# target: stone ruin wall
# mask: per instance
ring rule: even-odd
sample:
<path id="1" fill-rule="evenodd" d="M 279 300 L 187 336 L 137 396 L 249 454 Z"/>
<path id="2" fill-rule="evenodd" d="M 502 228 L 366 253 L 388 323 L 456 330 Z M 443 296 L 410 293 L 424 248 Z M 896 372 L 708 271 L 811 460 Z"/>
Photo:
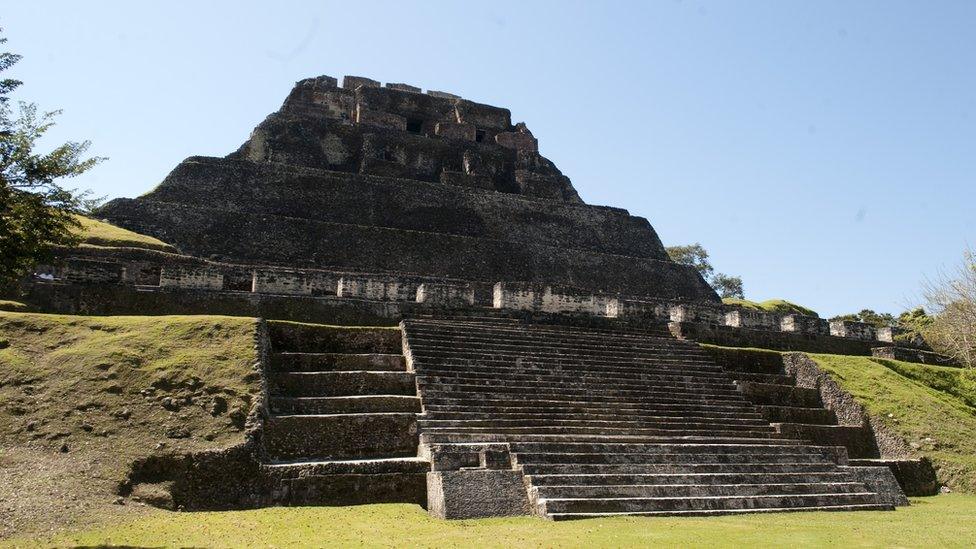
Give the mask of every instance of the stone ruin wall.
<path id="1" fill-rule="evenodd" d="M 423 92 L 420 88 L 403 84 L 387 84 L 385 88 L 377 81 L 362 77 L 346 76 L 340 88 L 336 78 L 321 76 L 300 81 L 287 98 L 278 116 L 273 116 L 257 127 L 250 139 L 238 152 L 240 156 L 254 162 L 273 162 L 457 185 L 524 195 L 530 197 L 582 203 L 569 180 L 538 154 L 538 142 L 524 124 L 512 125 L 510 110 L 472 102 L 445 92 Z M 311 129 L 318 135 L 328 134 L 324 142 L 306 137 Z M 309 128 L 308 122 L 315 122 L 319 127 Z M 293 124 L 297 116 L 303 124 Z"/>
<path id="2" fill-rule="evenodd" d="M 78 248 L 56 264 L 38 271 L 44 278 L 33 281 L 35 285 L 61 286 L 131 287 L 140 292 L 193 291 L 197 304 L 230 296 L 262 296 L 283 301 L 305 298 L 362 307 L 368 302 L 388 303 L 393 307 L 373 310 L 392 319 L 420 311 L 470 311 L 487 310 L 562 315 L 624 321 L 640 325 L 668 323 L 675 336 L 707 343 L 842 354 L 890 356 L 891 331 L 856 322 L 837 322 L 796 314 L 781 315 L 713 303 L 614 293 L 594 293 L 583 288 L 526 282 L 500 281 L 496 282 L 383 273 L 349 272 L 219 263 L 154 250 L 124 249 L 108 252 L 98 248 Z"/>

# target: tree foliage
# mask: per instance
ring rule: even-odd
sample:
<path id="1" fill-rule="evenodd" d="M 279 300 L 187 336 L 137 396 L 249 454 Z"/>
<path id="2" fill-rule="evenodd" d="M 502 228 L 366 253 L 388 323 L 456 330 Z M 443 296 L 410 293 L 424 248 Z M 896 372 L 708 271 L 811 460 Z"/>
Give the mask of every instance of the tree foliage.
<path id="1" fill-rule="evenodd" d="M 878 313 L 870 309 L 864 309 L 857 313 L 846 314 L 836 316 L 830 319 L 832 321 L 839 321 L 862 322 L 877 327 L 896 326 L 899 324 L 893 315 L 889 313 Z"/>
<path id="2" fill-rule="evenodd" d="M 744 295 L 743 282 L 741 277 L 728 275 L 721 273 L 716 273 L 712 278 L 710 284 L 722 298 L 733 298 L 744 299 Z"/>
<path id="3" fill-rule="evenodd" d="M 79 237 L 71 230 L 79 225 L 73 214 L 86 213 L 94 204 L 87 194 L 63 187 L 59 180 L 84 173 L 103 159 L 97 157 L 84 158 L 90 142 L 67 142 L 46 153 L 36 151 L 37 143 L 54 124 L 54 120 L 61 111 L 39 112 L 35 104 L 19 102 L 16 116 L 11 106 L 9 94 L 18 88 L 23 82 L 8 78 L 0 80 L 0 289 L 28 274 L 33 266 L 49 258 L 55 246 L 74 245 Z M 0 72 L 5 71 L 17 63 L 21 57 L 11 53 L 0 53 Z M 0 44 L 6 43 L 6 38 L 0 37 Z"/>
<path id="4" fill-rule="evenodd" d="M 667 247 L 666 250 L 670 258 L 677 263 L 690 266 L 696 269 L 707 283 L 711 285 L 722 298 L 744 298 L 743 283 L 742 278 L 722 273 L 716 273 L 709 260 L 709 254 L 699 242 L 693 244 Z"/>
<path id="5" fill-rule="evenodd" d="M 971 368 L 976 367 L 976 254 L 970 249 L 966 249 L 960 264 L 950 271 L 941 273 L 937 278 L 923 283 L 923 293 L 927 309 L 932 312 L 931 319 L 923 330 L 926 342 L 936 351 L 952 358 L 963 365 Z"/>

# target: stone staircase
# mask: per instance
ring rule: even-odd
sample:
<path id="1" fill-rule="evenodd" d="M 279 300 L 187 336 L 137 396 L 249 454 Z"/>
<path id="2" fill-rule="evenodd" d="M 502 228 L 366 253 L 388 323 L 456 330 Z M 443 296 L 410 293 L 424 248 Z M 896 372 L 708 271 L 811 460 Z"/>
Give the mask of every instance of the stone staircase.
<path id="1" fill-rule="evenodd" d="M 388 502 L 424 503 L 426 499 L 426 476 L 430 462 L 417 457 L 418 440 L 416 419 L 421 407 L 413 374 L 406 371 L 400 330 L 380 328 L 351 328 L 269 321 L 270 350 L 266 372 L 268 381 L 270 416 L 261 435 L 267 463 L 262 465 L 264 476 L 269 479 L 273 502 L 282 505 L 334 505 Z"/>
<path id="2" fill-rule="evenodd" d="M 782 437 L 736 387 L 731 378 L 698 345 L 674 339 L 664 328 L 637 330 L 619 326 L 602 328 L 543 324 L 493 318 L 414 319 L 403 322 L 410 362 L 423 398 L 424 412 L 419 422 L 421 444 L 429 456 L 483 444 L 510 462 L 501 464 L 522 472 L 531 506 L 536 513 L 556 520 L 607 515 L 693 515 L 802 510 L 879 510 L 892 508 L 837 464 L 847 459 L 843 450 Z M 759 383 L 774 379 L 755 377 Z"/>
<path id="3" fill-rule="evenodd" d="M 746 399 L 753 403 L 778 432 L 787 437 L 812 441 L 818 444 L 844 447 L 850 459 L 870 459 L 879 457 L 879 450 L 873 434 L 868 428 L 860 425 L 840 425 L 836 413 L 826 408 L 817 389 L 797 386 L 795 377 L 787 374 L 780 357 L 776 354 L 771 361 L 745 353 L 740 360 L 723 360 L 721 364 L 726 373 L 732 378 Z"/>

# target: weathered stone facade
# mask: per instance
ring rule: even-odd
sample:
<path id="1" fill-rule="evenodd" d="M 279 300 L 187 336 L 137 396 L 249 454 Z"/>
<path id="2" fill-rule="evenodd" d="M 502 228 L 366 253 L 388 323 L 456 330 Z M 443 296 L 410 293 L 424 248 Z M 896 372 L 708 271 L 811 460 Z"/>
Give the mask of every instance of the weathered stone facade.
<path id="1" fill-rule="evenodd" d="M 231 263 L 465 279 L 488 282 L 504 281 L 555 284 L 593 291 L 621 292 L 677 299 L 717 301 L 716 295 L 693 269 L 672 263 L 648 221 L 616 208 L 584 205 L 567 177 L 538 152 L 538 142 L 524 124 L 512 124 L 510 111 L 439 93 L 424 94 L 409 84 L 380 85 L 372 80 L 347 76 L 341 88 L 331 76 L 299 81 L 280 110 L 261 123 L 241 149 L 225 158 L 191 157 L 179 165 L 157 188 L 140 198 L 113 200 L 97 213 L 113 223 L 170 242 L 189 255 Z M 315 293 L 306 281 L 285 282 L 284 274 L 255 278 L 257 288 L 279 288 L 282 293 Z"/>

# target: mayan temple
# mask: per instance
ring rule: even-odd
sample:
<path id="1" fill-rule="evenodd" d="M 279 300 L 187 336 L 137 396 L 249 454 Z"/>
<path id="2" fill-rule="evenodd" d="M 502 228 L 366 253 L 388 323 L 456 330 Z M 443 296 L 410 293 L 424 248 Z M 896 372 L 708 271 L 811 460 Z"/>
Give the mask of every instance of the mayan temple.
<path id="1" fill-rule="evenodd" d="M 802 359 L 769 360 L 727 353 L 700 343 L 864 355 L 896 348 L 892 335 L 863 324 L 734 308 L 724 304 L 695 269 L 672 262 L 649 221 L 620 208 L 584 204 L 569 178 L 539 152 L 538 138 L 507 110 L 441 92 L 357 77 L 319 77 L 298 81 L 280 109 L 261 122 L 238 150 L 222 158 L 188 157 L 145 196 L 110 201 L 96 217 L 172 245 L 167 249 L 86 246 L 62 251 L 44 279 L 27 284 L 32 302 L 70 314 L 222 314 L 260 318 L 261 413 L 243 446 L 146 468 L 173 483 L 173 499 L 184 509 L 402 502 L 421 503 L 436 517 L 457 518 L 533 514 L 557 520 L 609 515 L 698 515 L 801 510 L 888 510 L 908 502 L 913 462 L 885 459 L 892 453 L 859 408 Z"/>

